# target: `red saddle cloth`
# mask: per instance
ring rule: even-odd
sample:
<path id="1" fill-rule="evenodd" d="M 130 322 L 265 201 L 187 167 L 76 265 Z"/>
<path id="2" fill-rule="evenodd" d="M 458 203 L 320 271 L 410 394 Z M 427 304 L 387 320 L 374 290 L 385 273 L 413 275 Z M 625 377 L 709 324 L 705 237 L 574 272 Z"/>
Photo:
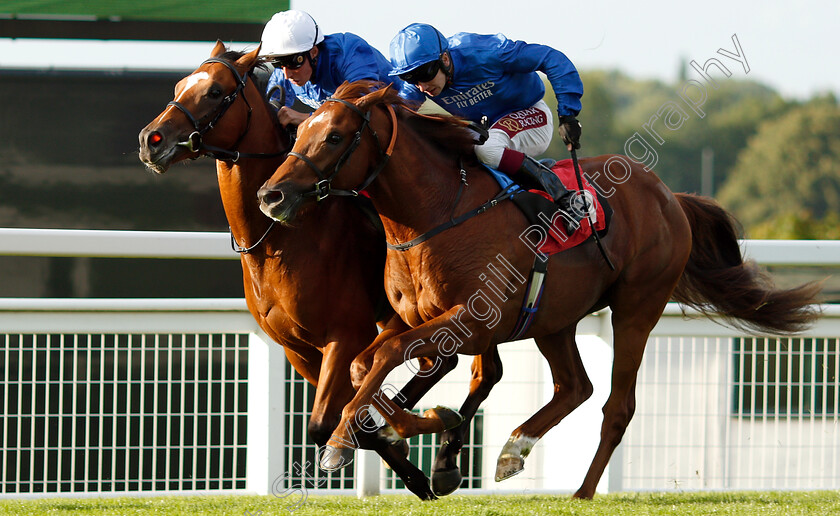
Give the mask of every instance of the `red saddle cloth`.
<path id="1" fill-rule="evenodd" d="M 558 215 L 551 218 L 549 224 L 547 219 L 543 221 L 542 232 L 535 230 L 527 237 L 529 242 L 533 243 L 543 253 L 549 256 L 575 247 L 587 239 L 593 234 L 588 218 L 584 217 L 580 222 L 580 227 L 570 236 L 566 235 L 565 221 L 562 216 Z M 556 163 L 552 169 L 569 190 L 578 191 L 578 184 L 572 160 L 566 159 Z M 602 231 L 606 226 L 605 214 L 602 205 L 597 199 L 597 194 L 593 186 L 582 176 L 584 187 L 592 196 L 586 196 L 595 202 L 596 210 L 594 219 L 596 231 Z M 552 201 L 550 196 L 544 192 L 536 190 L 530 191 L 536 193 Z"/>

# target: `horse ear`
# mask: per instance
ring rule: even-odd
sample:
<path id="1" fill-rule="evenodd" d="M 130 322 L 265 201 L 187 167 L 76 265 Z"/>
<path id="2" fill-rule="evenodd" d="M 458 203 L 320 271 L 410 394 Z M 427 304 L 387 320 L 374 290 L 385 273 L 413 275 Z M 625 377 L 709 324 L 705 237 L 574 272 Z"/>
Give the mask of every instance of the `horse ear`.
<path id="1" fill-rule="evenodd" d="M 382 99 L 387 96 L 390 92 L 392 84 L 388 84 L 387 86 L 376 90 L 362 97 L 356 102 L 356 106 L 365 111 L 377 104 L 382 103 Z"/>
<path id="2" fill-rule="evenodd" d="M 224 44 L 221 40 L 217 40 L 214 47 L 211 52 L 211 57 L 213 58 L 217 57 L 222 54 L 226 51 L 226 48 Z"/>
<path id="3" fill-rule="evenodd" d="M 246 54 L 241 57 L 236 61 L 236 65 L 241 68 L 247 70 L 251 70 L 259 55 L 259 52 L 261 48 L 260 44 L 256 49 Z"/>

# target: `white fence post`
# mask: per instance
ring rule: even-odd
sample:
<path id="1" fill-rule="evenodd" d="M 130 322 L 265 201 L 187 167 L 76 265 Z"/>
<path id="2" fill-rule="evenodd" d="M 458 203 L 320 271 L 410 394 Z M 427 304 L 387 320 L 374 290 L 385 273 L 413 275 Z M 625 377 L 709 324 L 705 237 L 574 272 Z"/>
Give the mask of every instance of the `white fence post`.
<path id="1" fill-rule="evenodd" d="M 610 459 L 607 470 L 608 479 L 607 486 L 607 492 L 610 493 L 620 492 L 624 490 L 623 480 L 624 472 L 624 445 L 620 442 L 614 451 Z"/>
<path id="2" fill-rule="evenodd" d="M 370 450 L 356 449 L 356 467 L 355 476 L 357 497 L 362 498 L 380 495 L 380 484 L 381 462 L 377 453 Z"/>
<path id="3" fill-rule="evenodd" d="M 285 399 L 285 355 L 282 347 L 274 342 L 263 332 L 249 334 L 248 364 L 247 483 L 246 489 L 260 495 L 266 495 L 270 493 L 282 493 L 285 489 L 283 485 L 273 486 L 275 482 L 281 481 L 285 472 L 284 453 L 286 444 L 284 419 Z"/>
<path id="4" fill-rule="evenodd" d="M 607 493 L 620 492 L 624 490 L 624 466 L 625 460 L 624 445 L 619 443 L 612 455 L 608 464 L 606 473 L 607 477 L 606 482 Z M 607 308 L 598 313 L 598 319 L 599 327 L 597 336 L 605 342 L 613 351 L 613 361 L 614 357 L 612 314 L 610 309 Z M 604 479 L 598 483 L 603 487 Z"/>

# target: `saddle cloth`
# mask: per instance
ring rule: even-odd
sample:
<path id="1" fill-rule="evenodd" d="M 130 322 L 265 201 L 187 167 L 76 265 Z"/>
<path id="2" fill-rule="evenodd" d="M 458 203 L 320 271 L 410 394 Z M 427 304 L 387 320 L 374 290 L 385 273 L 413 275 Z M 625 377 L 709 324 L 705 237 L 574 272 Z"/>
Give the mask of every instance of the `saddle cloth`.
<path id="1" fill-rule="evenodd" d="M 573 248 L 588 239 L 593 234 L 588 218 L 581 219 L 579 228 L 570 236 L 566 234 L 566 221 L 559 213 L 559 209 L 548 194 L 539 190 L 524 190 L 513 195 L 511 199 L 520 209 L 529 221 L 530 226 L 520 236 L 520 240 L 533 249 L 549 256 Z M 590 213 L 600 237 L 604 235 L 612 211 L 606 201 L 583 176 L 584 189 L 588 192 L 587 198 L 590 203 Z M 569 190 L 578 191 L 578 186 L 572 159 L 558 161 L 551 169 Z M 509 176 L 490 167 L 486 167 L 503 189 L 515 183 Z"/>

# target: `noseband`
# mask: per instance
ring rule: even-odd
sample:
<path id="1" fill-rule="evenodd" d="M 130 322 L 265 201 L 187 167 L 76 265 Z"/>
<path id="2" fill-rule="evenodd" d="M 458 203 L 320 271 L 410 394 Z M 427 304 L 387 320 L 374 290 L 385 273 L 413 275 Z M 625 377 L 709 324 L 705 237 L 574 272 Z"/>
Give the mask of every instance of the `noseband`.
<path id="1" fill-rule="evenodd" d="M 307 196 L 315 196 L 318 202 L 330 195 L 351 196 L 358 196 L 360 192 L 369 186 L 386 165 L 393 151 L 396 141 L 398 124 L 393 106 L 386 105 L 392 121 L 393 129 L 388 148 L 383 150 L 376 133 L 370 125 L 370 111 L 366 112 L 361 111 L 356 105 L 342 99 L 330 97 L 324 101 L 341 103 L 362 118 L 362 124 L 356 132 L 350 144 L 338 159 L 331 174 L 328 175 L 310 159 L 304 155 L 297 152 L 288 152 L 289 156 L 294 156 L 308 165 L 317 174 L 319 181 L 315 183 L 313 190 L 302 195 Z M 332 189 L 331 183 L 350 156 L 359 147 L 364 129 L 369 129 L 378 148 L 380 159 L 379 163 L 358 187 L 350 190 Z"/>
<path id="2" fill-rule="evenodd" d="M 199 120 L 192 114 L 188 108 L 176 101 L 171 101 L 166 105 L 175 107 L 183 113 L 193 125 L 194 131 L 190 135 L 186 141 L 177 143 L 177 145 L 186 147 L 190 152 L 197 152 L 202 150 L 202 138 L 204 134 L 213 128 L 226 112 L 236 99 L 240 92 L 244 89 L 248 75 L 241 76 L 232 64 L 224 60 L 217 58 L 209 58 L 202 63 L 202 66 L 209 63 L 220 63 L 227 67 L 232 73 L 236 79 L 237 85 L 233 92 L 223 98 L 221 103 L 215 111 L 215 117 L 205 126 L 201 129 Z M 234 147 L 238 146 L 246 133 L 250 124 L 251 110 L 251 106 L 243 95 L 243 99 L 248 107 L 248 119 L 245 132 L 240 137 Z"/>

